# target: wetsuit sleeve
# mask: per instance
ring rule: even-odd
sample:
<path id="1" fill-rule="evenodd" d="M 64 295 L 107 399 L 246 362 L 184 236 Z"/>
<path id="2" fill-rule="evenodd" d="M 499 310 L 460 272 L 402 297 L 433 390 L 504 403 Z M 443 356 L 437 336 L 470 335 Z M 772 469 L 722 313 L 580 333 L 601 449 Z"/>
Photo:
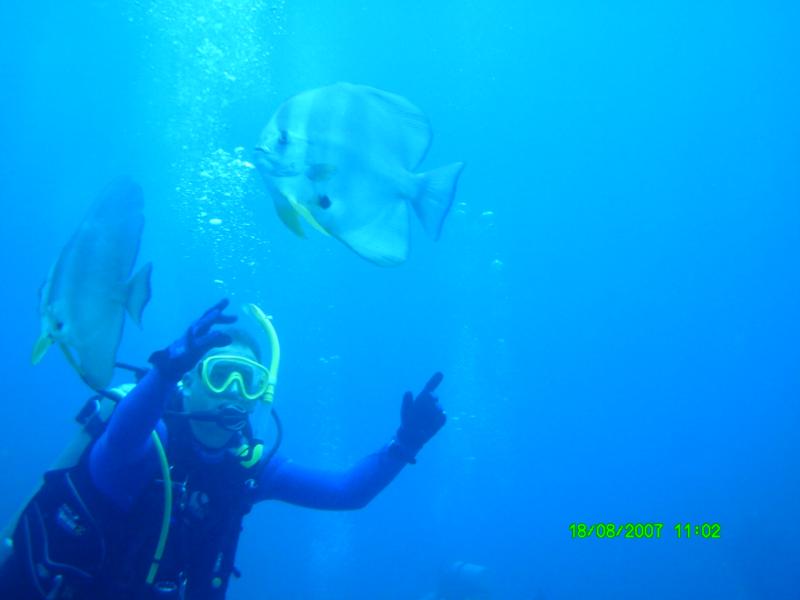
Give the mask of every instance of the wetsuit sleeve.
<path id="1" fill-rule="evenodd" d="M 310 508 L 334 510 L 351 510 L 363 508 L 399 474 L 406 462 L 389 451 L 388 445 L 378 451 L 363 458 L 350 468 L 342 471 L 331 471 L 309 468 L 298 465 L 284 457 L 276 456 L 263 470 L 259 479 L 258 500 L 274 499 Z"/>
<path id="2" fill-rule="evenodd" d="M 162 377 L 154 368 L 122 399 L 116 408 L 104 432 L 94 444 L 89 457 L 89 469 L 92 480 L 98 489 L 109 497 L 124 510 L 129 509 L 138 496 L 157 471 L 158 465 L 156 453 L 150 433 L 156 428 L 162 441 L 166 444 L 166 429 L 160 420 L 168 399 L 175 391 L 175 385 Z"/>

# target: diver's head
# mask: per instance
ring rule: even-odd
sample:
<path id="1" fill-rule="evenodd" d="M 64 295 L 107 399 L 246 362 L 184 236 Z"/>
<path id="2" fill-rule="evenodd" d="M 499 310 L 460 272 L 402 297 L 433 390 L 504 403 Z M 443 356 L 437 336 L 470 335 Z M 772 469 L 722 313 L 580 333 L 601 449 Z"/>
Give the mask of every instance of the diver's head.
<path id="1" fill-rule="evenodd" d="M 260 349 L 255 339 L 243 330 L 235 328 L 222 330 L 233 339 L 229 345 L 211 349 L 192 371 L 185 375 L 183 381 L 184 397 L 183 408 L 189 415 L 190 427 L 195 438 L 205 446 L 211 448 L 224 448 L 246 425 L 249 417 L 264 398 L 268 379 L 268 371 L 260 362 Z M 192 413 L 199 418 L 191 418 Z"/>

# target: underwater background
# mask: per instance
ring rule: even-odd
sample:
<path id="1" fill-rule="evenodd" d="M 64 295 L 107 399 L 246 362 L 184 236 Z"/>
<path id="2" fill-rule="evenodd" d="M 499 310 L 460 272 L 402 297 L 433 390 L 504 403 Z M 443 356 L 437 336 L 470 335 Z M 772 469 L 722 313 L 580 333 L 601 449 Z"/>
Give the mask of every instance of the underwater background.
<path id="1" fill-rule="evenodd" d="M 2 376 L 0 519 L 9 520 L 76 429 L 72 419 L 90 392 L 55 349 L 35 368 L 28 359 L 39 332 L 37 289 L 94 197 L 114 175 L 129 174 L 144 186 L 146 224 L 139 262 L 154 261 L 153 293 L 141 330 L 128 321 L 118 359 L 138 364 L 179 335 L 194 318 L 224 295 L 237 306 L 255 301 L 274 317 L 283 348 L 276 404 L 286 428 L 282 450 L 301 464 L 341 468 L 389 440 L 398 423 L 403 391 L 419 389 L 436 369 L 446 374 L 439 391 L 449 422 L 393 484 L 364 510 L 350 513 L 317 512 L 272 502 L 257 506 L 247 519 L 228 598 L 416 600 L 436 588 L 438 573 L 455 560 L 487 566 L 494 599 L 800 599 L 800 344 L 800 35 L 800 5 L 789 2 L 366 1 L 121 0 L 0 4 L 0 187 Z M 410 260 L 400 268 L 380 269 L 315 231 L 302 241 L 281 224 L 250 160 L 259 133 L 281 101 L 298 92 L 337 81 L 367 84 L 405 96 L 428 114 L 436 134 L 424 170 L 462 159 L 467 164 L 440 242 L 432 243 L 414 222 Z M 572 523 L 664 523 L 660 539 L 572 539 Z M 720 524 L 720 539 L 677 537 L 675 524 Z"/>

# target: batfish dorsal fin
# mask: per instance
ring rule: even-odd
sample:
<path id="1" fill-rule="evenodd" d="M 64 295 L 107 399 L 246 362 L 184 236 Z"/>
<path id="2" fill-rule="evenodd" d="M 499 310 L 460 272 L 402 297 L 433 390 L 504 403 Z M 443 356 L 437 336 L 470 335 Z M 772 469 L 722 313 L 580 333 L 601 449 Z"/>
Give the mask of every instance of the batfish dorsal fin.
<path id="1" fill-rule="evenodd" d="M 347 94 L 349 102 L 354 108 L 365 130 L 369 131 L 369 140 L 379 148 L 371 147 L 370 152 L 378 151 L 387 156 L 395 157 L 406 170 L 414 170 L 424 159 L 432 140 L 432 130 L 428 119 L 422 111 L 404 97 L 369 86 L 345 83 L 335 84 Z"/>

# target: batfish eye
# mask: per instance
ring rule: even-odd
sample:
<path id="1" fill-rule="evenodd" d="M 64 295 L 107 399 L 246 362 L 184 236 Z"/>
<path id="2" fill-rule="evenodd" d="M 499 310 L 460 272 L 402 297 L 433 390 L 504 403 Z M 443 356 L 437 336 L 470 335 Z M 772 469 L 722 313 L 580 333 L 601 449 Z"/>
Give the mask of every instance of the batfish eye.
<path id="1" fill-rule="evenodd" d="M 287 130 L 280 130 L 279 133 L 278 139 L 278 143 L 284 145 L 288 143 L 288 135 L 286 131 Z"/>
<path id="2" fill-rule="evenodd" d="M 60 322 L 56 322 L 54 327 L 56 331 L 60 331 L 63 329 L 64 325 L 64 323 L 59 321 Z"/>
<path id="3" fill-rule="evenodd" d="M 328 209 L 331 205 L 331 201 L 327 195 L 321 195 L 318 200 L 319 206 L 324 209 Z"/>

